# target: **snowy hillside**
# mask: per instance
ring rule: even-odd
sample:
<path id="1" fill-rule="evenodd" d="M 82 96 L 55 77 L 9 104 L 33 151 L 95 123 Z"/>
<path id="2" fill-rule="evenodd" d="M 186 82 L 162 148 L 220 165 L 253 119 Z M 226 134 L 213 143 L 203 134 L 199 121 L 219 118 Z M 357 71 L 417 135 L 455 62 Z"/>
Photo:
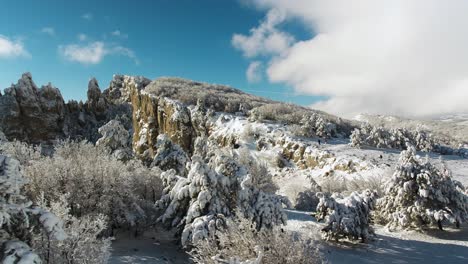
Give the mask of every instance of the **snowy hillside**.
<path id="1" fill-rule="evenodd" d="M 456 114 L 424 119 L 412 119 L 393 116 L 377 115 L 361 114 L 354 117 L 354 120 L 362 122 L 368 122 L 374 125 L 380 125 L 388 127 L 402 127 L 410 129 L 415 129 L 418 127 L 422 127 L 434 132 L 444 137 L 451 138 L 463 142 L 468 142 L 468 114 Z"/>
<path id="2" fill-rule="evenodd" d="M 37 88 L 30 74 L 25 74 L 0 100 L 0 109 L 8 110 L 0 114 L 0 206 L 1 246 L 0 259 L 5 263 L 168 263 L 229 263 L 234 264 L 327 263 L 468 263 L 468 159 L 465 146 L 444 145 L 434 134 L 464 136 L 463 115 L 436 121 L 421 121 L 382 116 L 374 117 L 362 115 L 354 122 L 322 112 L 252 96 L 233 88 L 174 78 L 164 78 L 153 81 L 140 77 L 116 75 L 103 93 L 95 79 L 90 80 L 87 102 L 83 103 L 67 102 L 58 97 L 48 104 L 43 92 L 50 88 Z M 54 123 L 53 129 L 44 128 L 36 134 L 28 121 Z M 61 105 L 52 111 L 46 105 Z M 370 121 L 374 126 L 361 125 Z"/>

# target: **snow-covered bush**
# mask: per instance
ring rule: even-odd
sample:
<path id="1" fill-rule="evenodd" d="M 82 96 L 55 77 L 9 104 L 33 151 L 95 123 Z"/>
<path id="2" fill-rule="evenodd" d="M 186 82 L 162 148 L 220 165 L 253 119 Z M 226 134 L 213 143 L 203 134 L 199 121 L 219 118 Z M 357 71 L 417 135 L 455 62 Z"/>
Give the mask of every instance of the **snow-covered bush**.
<path id="1" fill-rule="evenodd" d="M 360 128 L 355 128 L 350 137 L 350 145 L 356 147 L 367 146 L 383 148 L 406 149 L 406 144 L 408 143 L 414 146 L 418 150 L 426 152 L 432 152 L 430 151 L 440 152 L 441 145 L 437 143 L 437 141 L 431 134 L 420 127 L 412 131 L 402 128 L 393 128 L 389 129 L 379 126 L 372 126 L 367 123 L 363 123 Z"/>
<path id="2" fill-rule="evenodd" d="M 172 142 L 168 136 L 164 134 L 162 134 L 157 137 L 156 148 L 157 151 L 154 157 L 153 161 L 152 166 L 156 166 L 163 170 L 174 169 L 180 175 L 186 175 L 186 165 L 189 161 L 189 157 L 183 150 L 180 146 Z"/>
<path id="3" fill-rule="evenodd" d="M 392 178 L 387 184 L 385 191 L 385 196 L 378 201 L 378 212 L 377 217 L 379 221 L 386 224 L 391 228 L 414 228 L 418 229 L 427 226 L 431 226 L 438 225 L 442 230 L 442 224 L 446 222 L 454 223 L 458 226 L 463 222 L 468 221 L 468 197 L 464 192 L 464 187 L 458 182 L 452 179 L 450 171 L 446 167 L 439 168 L 416 156 L 416 149 L 410 145 L 407 150 L 402 151 L 398 164 Z"/>
<path id="4" fill-rule="evenodd" d="M 320 200 L 316 195 L 316 192 L 313 191 L 309 189 L 303 191 L 298 193 L 296 198 L 294 207 L 296 210 L 305 211 L 315 211 Z"/>
<path id="5" fill-rule="evenodd" d="M 225 217 L 232 215 L 236 208 L 246 217 L 252 220 L 256 223 L 257 228 L 270 227 L 276 224 L 285 223 L 287 217 L 282 210 L 281 198 L 258 189 L 252 182 L 256 181 L 248 171 L 231 157 L 219 153 L 212 156 L 207 165 L 200 156 L 193 156 L 187 177 L 177 176 L 173 169 L 161 174 L 164 186 L 163 196 L 156 204 L 159 208 L 163 209 L 163 213 L 159 220 L 173 227 L 177 226 L 182 229 L 182 236 L 181 241 L 183 245 L 195 244 L 207 237 L 212 236 Z"/>
<path id="6" fill-rule="evenodd" d="M 274 193 L 278 190 L 278 186 L 274 182 L 271 174 L 268 170 L 268 166 L 266 163 L 255 158 L 245 146 L 239 150 L 239 154 L 235 157 L 238 162 L 245 167 L 252 176 L 252 184 L 257 188 L 265 192 L 270 193 Z"/>
<path id="7" fill-rule="evenodd" d="M 27 166 L 32 160 L 36 160 L 41 158 L 41 148 L 38 146 L 33 146 L 23 142 L 19 141 L 13 141 L 9 142 L 2 142 L 0 145 L 0 154 L 3 154 L 13 158 L 18 161 L 19 161 L 21 166 Z"/>
<path id="8" fill-rule="evenodd" d="M 66 195 L 62 195 L 59 200 L 48 204 L 43 197 L 38 201 L 38 205 L 57 215 L 63 222 L 63 228 L 68 237 L 62 240 L 57 240 L 43 234 L 35 234 L 31 243 L 34 251 L 38 253 L 45 262 L 50 264 L 73 263 L 81 264 L 90 263 L 102 264 L 106 263 L 110 254 L 110 239 L 102 237 L 102 233 L 106 228 L 107 224 L 107 220 L 105 216 L 101 214 L 91 215 L 91 214 L 80 217 L 75 217 L 70 214 L 70 208 L 68 204 Z"/>
<path id="9" fill-rule="evenodd" d="M 73 142 L 65 141 L 55 146 L 55 151 L 52 157 L 42 157 L 33 161 L 23 169 L 30 180 L 27 190 L 32 198 L 36 200 L 44 193 L 46 201 L 56 202 L 63 194 L 68 194 L 67 201 L 70 207 L 70 214 L 79 217 L 84 215 L 101 213 L 109 218 L 109 228 L 136 226 L 152 219 L 152 203 L 159 198 L 160 187 L 159 172 L 158 168 L 150 169 L 146 168 L 139 162 L 133 160 L 125 163 L 110 155 L 107 149 L 84 142 Z"/>
<path id="10" fill-rule="evenodd" d="M 39 255 L 32 250 L 27 243 L 30 243 L 33 238 L 32 230 L 36 230 L 41 234 L 57 241 L 61 241 L 68 237 L 62 227 L 62 220 L 55 215 L 42 208 L 32 205 L 32 203 L 21 191 L 27 180 L 20 171 L 20 165 L 18 161 L 4 155 L 0 155 L 0 235 L 0 258 L 3 263 L 41 263 Z"/>
<path id="11" fill-rule="evenodd" d="M 322 193 L 318 193 L 317 196 L 320 200 L 317 209 L 316 217 L 318 221 L 325 219 L 326 226 L 322 229 L 322 237 L 327 240 L 338 240 L 341 238 L 346 238 L 352 240 L 356 240 L 361 239 L 362 242 L 365 242 L 373 232 L 371 225 L 370 227 L 371 216 L 371 212 L 374 208 L 376 200 L 376 193 L 369 190 L 367 190 L 361 193 L 354 192 L 349 196 L 344 198 L 337 194 L 329 195 Z"/>
<path id="12" fill-rule="evenodd" d="M 337 134 L 337 129 L 336 125 L 328 121 L 322 116 L 316 113 L 310 114 L 304 114 L 300 122 L 300 126 L 294 125 L 290 126 L 290 130 L 292 134 L 298 136 L 311 137 L 330 138 Z"/>
<path id="13" fill-rule="evenodd" d="M 196 263 L 217 264 L 221 263 L 234 264 L 258 264 L 265 263 L 272 264 L 321 263 L 322 259 L 317 250 L 312 242 L 306 240 L 300 236 L 281 229 L 279 226 L 268 229 L 257 230 L 250 220 L 236 216 L 234 219 L 227 219 L 225 224 L 220 230 L 215 237 L 201 241 L 197 244 L 190 254 Z"/>

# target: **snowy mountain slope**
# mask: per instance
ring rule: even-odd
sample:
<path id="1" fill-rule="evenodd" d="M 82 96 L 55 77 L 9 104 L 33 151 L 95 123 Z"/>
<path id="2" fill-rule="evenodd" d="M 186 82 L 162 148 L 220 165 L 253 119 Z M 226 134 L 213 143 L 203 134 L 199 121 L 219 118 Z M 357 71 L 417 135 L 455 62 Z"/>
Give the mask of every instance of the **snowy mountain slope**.
<path id="1" fill-rule="evenodd" d="M 449 138 L 453 138 L 456 140 L 464 142 L 468 142 L 468 114 L 461 114 L 447 115 L 435 118 L 427 119 L 413 119 L 394 116 L 378 115 L 361 114 L 354 117 L 354 120 L 362 122 L 367 122 L 373 125 L 378 125 L 390 128 L 402 127 L 413 130 L 419 127 L 429 130 L 443 137 Z"/>

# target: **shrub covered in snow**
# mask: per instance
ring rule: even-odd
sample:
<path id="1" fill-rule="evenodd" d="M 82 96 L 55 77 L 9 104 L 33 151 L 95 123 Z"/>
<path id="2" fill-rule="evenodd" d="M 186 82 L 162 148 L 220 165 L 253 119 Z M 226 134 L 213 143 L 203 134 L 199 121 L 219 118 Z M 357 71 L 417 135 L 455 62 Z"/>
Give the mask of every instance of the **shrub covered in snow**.
<path id="1" fill-rule="evenodd" d="M 458 226 L 463 222 L 468 221 L 468 197 L 464 191 L 464 187 L 458 182 L 452 179 L 450 171 L 445 167 L 439 168 L 416 156 L 414 147 L 410 146 L 401 153 L 399 163 L 393 176 L 386 186 L 386 193 L 384 197 L 378 201 L 378 212 L 377 216 L 380 222 L 385 223 L 392 228 L 420 228 L 424 226 L 431 226 L 438 225 L 442 230 L 442 224 L 446 222 L 454 223 Z"/>
<path id="2" fill-rule="evenodd" d="M 156 166 L 163 170 L 173 169 L 180 175 L 186 175 L 186 165 L 189 161 L 189 157 L 180 146 L 172 142 L 168 136 L 164 134 L 162 134 L 157 137 L 156 148 L 157 151 L 153 160 L 152 166 Z"/>
<path id="3" fill-rule="evenodd" d="M 214 237 L 200 241 L 190 253 L 193 259 L 196 263 L 217 264 L 221 263 L 238 264 L 255 264 L 266 263 L 271 264 L 322 263 L 321 258 L 311 241 L 307 241 L 299 235 L 283 230 L 279 226 L 268 229 L 257 230 L 250 220 L 244 218 L 236 217 L 233 219 L 227 219 L 225 225 L 221 227 L 220 232 Z"/>
<path id="4" fill-rule="evenodd" d="M 54 264 L 69 263 L 91 263 L 102 264 L 107 263 L 110 253 L 110 239 L 102 236 L 102 232 L 107 228 L 107 220 L 105 216 L 101 214 L 90 214 L 79 217 L 72 216 L 70 213 L 70 208 L 68 204 L 66 195 L 62 195 L 58 201 L 48 203 L 42 196 L 37 204 L 61 218 L 63 222 L 63 229 L 67 235 L 63 240 L 58 240 L 40 233 L 34 235 L 31 244 L 34 249 L 46 263 Z"/>
<path id="5" fill-rule="evenodd" d="M 373 231 L 370 225 L 371 217 L 371 212 L 374 208 L 376 200 L 376 194 L 369 190 L 367 190 L 361 193 L 354 192 L 349 196 L 344 198 L 337 194 L 329 195 L 322 193 L 318 193 L 317 196 L 320 200 L 317 209 L 316 217 L 318 221 L 325 219 L 326 226 L 322 229 L 322 235 L 325 240 L 338 240 L 341 238 L 346 238 L 352 240 L 356 240 L 361 239 L 361 241 L 365 242 L 373 232 Z"/>
<path id="6" fill-rule="evenodd" d="M 174 170 L 167 171 L 161 175 L 165 189 L 162 198 L 156 203 L 159 208 L 163 209 L 163 213 L 159 220 L 173 227 L 177 226 L 182 229 L 182 244 L 187 245 L 191 243 L 195 244 L 207 237 L 212 236 L 222 223 L 224 218 L 233 214 L 236 208 L 245 216 L 256 223 L 257 228 L 270 227 L 276 224 L 285 223 L 287 217 L 282 210 L 281 199 L 273 194 L 266 193 L 252 185 L 255 181 L 245 168 L 239 164 L 231 157 L 219 153 L 210 157 L 208 164 L 200 156 L 193 156 L 187 177 L 177 176 Z"/>
<path id="7" fill-rule="evenodd" d="M 311 115 L 304 115 L 301 121 L 301 136 L 312 137 L 330 138 L 336 134 L 336 126 L 332 123 L 327 121 L 320 115 L 316 113 L 312 113 Z"/>
<path id="8" fill-rule="evenodd" d="M 414 130 L 410 130 L 403 128 L 394 128 L 388 129 L 381 126 L 372 126 L 366 123 L 367 124 L 362 124 L 360 128 L 355 128 L 350 137 L 350 145 L 356 147 L 367 146 L 383 148 L 406 149 L 406 144 L 411 144 L 418 150 L 426 152 L 443 152 L 443 146 L 440 146 L 435 137 L 427 131 L 421 128 L 418 128 Z M 449 151 L 453 153 L 453 150 Z"/>
<path id="9" fill-rule="evenodd" d="M 21 189 L 27 182 L 20 171 L 19 162 L 7 156 L 0 155 L 0 226 L 1 230 L 0 235 L 0 258 L 3 263 L 41 263 L 39 255 L 31 250 L 28 244 L 33 238 L 31 230 L 35 229 L 42 235 L 52 238 L 57 241 L 63 241 L 67 236 L 62 227 L 63 222 L 55 215 L 37 206 L 33 206 L 31 201 L 27 197 L 21 193 Z"/>
<path id="10" fill-rule="evenodd" d="M 118 160 L 128 160 L 132 157 L 132 153 L 130 147 L 130 140 L 129 133 L 121 123 L 119 120 L 113 119 L 98 129 L 98 132 L 103 136 L 97 140 L 96 145 L 99 146 L 108 148 Z"/>
<path id="11" fill-rule="evenodd" d="M 109 228 L 136 226 L 151 220 L 153 209 L 152 203 L 159 198 L 161 185 L 159 178 L 159 170 L 155 168 L 150 170 L 137 161 L 132 160 L 125 163 L 118 160 L 109 154 L 108 150 L 85 142 L 70 142 L 66 141 L 56 145 L 54 154 L 50 157 L 43 156 L 36 160 L 31 161 L 29 165 L 23 169 L 30 180 L 27 190 L 34 200 L 38 199 L 43 193 L 47 201 L 57 201 L 62 195 L 67 194 L 67 201 L 70 207 L 70 214 L 77 217 L 92 214 L 102 213 L 109 218 Z"/>
<path id="12" fill-rule="evenodd" d="M 301 192 L 299 192 L 295 200 L 295 204 L 294 207 L 296 210 L 307 211 L 315 211 L 320 200 L 316 195 L 316 192 L 313 191 L 309 189 L 308 189 Z"/>

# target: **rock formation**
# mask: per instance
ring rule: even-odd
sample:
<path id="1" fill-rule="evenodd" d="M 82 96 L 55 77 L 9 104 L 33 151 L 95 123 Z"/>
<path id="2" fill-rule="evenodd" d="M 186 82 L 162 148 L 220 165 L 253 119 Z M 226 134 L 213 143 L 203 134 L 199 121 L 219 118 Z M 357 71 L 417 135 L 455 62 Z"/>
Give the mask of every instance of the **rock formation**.
<path id="1" fill-rule="evenodd" d="M 0 128 L 9 140 L 15 139 L 32 143 L 47 143 L 62 138 L 70 138 L 87 139 L 93 142 L 97 140 L 99 136 L 97 129 L 101 126 L 117 116 L 130 115 L 131 111 L 128 104 L 123 104 L 115 103 L 114 100 L 107 98 L 108 93 L 101 93 L 97 80 L 95 78 L 91 79 L 88 86 L 87 101 L 83 103 L 72 100 L 67 103 L 65 103 L 59 89 L 49 84 L 38 88 L 33 81 L 30 73 L 24 73 L 18 82 L 5 90 L 3 95 L 0 94 Z"/>
<path id="2" fill-rule="evenodd" d="M 0 97 L 0 126 L 5 134 L 10 139 L 18 139 L 33 142 L 37 142 L 47 140 L 53 140 L 63 135 L 63 126 L 66 110 L 62 96 L 59 90 L 50 84 L 43 86 L 39 89 L 33 81 L 30 73 L 24 73 L 17 84 L 13 84 L 10 88 L 5 89 L 5 94 Z"/>

